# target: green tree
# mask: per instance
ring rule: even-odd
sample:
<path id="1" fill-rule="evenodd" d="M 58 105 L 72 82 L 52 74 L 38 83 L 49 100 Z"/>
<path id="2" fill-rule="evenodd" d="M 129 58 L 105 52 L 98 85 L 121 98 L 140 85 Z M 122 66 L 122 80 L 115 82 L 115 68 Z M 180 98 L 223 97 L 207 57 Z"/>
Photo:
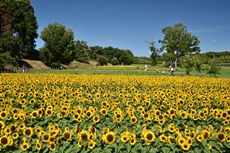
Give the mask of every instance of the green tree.
<path id="1" fill-rule="evenodd" d="M 162 51 L 165 50 L 169 53 L 171 53 L 175 55 L 175 59 L 174 64 L 175 62 L 175 67 L 177 67 L 178 61 L 180 58 L 181 57 L 187 54 L 196 52 L 200 52 L 200 47 L 198 46 L 200 42 L 197 37 L 192 35 L 191 33 L 187 31 L 187 27 L 183 24 L 182 23 L 178 23 L 173 26 L 169 26 L 162 29 L 162 31 L 164 35 L 164 39 L 159 41 L 162 45 L 161 49 Z"/>
<path id="2" fill-rule="evenodd" d="M 87 44 L 87 42 L 78 40 L 76 41 L 75 42 L 75 48 L 74 57 L 77 61 L 82 62 L 88 63 L 90 59 L 89 52 L 89 48 Z"/>
<path id="3" fill-rule="evenodd" d="M 186 56 L 182 57 L 181 61 L 181 65 L 184 69 L 185 67 L 186 73 L 188 76 L 190 73 L 190 71 L 192 71 L 194 65 L 194 61 L 191 55 L 184 55 Z"/>
<path id="4" fill-rule="evenodd" d="M 200 55 L 201 54 L 195 54 L 193 57 L 194 63 L 194 67 L 196 71 L 197 71 L 200 75 L 203 69 L 203 61 Z"/>
<path id="5" fill-rule="evenodd" d="M 67 29 L 65 26 L 58 23 L 53 23 L 55 24 L 49 24 L 48 27 L 44 28 L 44 29 L 41 33 L 41 38 L 45 43 L 44 47 L 42 49 L 41 47 L 40 54 L 41 60 L 46 64 L 50 66 L 53 64 L 57 65 L 62 63 L 63 64 L 68 64 L 73 61 L 74 57 L 73 56 L 75 47 L 74 42 L 74 35 L 72 30 L 71 29 Z M 47 53 L 50 56 L 45 57 L 43 56 Z"/>
<path id="6" fill-rule="evenodd" d="M 10 64 L 17 66 L 17 64 L 15 58 L 12 57 L 9 52 L 5 52 L 5 53 L 0 54 L 0 70 L 3 70 L 5 65 Z"/>
<path id="7" fill-rule="evenodd" d="M 160 50 L 155 47 L 155 42 L 153 41 L 154 42 L 150 42 L 150 47 L 149 47 L 151 52 L 152 52 L 150 56 L 150 57 L 152 60 L 152 65 L 157 65 L 158 60 L 159 56 Z"/>
<path id="8" fill-rule="evenodd" d="M 117 55 L 118 57 L 119 63 L 122 64 L 126 65 L 130 65 L 134 63 L 134 57 L 133 53 L 129 50 L 120 50 Z"/>
<path id="9" fill-rule="evenodd" d="M 220 66 L 218 66 L 215 60 L 211 60 L 211 62 L 210 60 L 207 68 L 206 66 L 206 70 L 208 74 L 211 74 L 215 77 L 217 77 L 218 73 L 219 75 L 221 70 Z"/>
<path id="10" fill-rule="evenodd" d="M 15 36 L 14 36 L 9 32 L 4 32 L 0 37 L 0 54 L 3 53 L 8 53 L 14 58 L 18 58 L 16 59 L 20 58 L 20 57 L 22 50 L 22 42 L 19 37 Z"/>
<path id="11" fill-rule="evenodd" d="M 109 59 L 106 57 L 102 55 L 97 55 L 97 62 L 101 65 L 106 65 L 107 64 Z"/>
<path id="12" fill-rule="evenodd" d="M 12 37 L 17 37 L 14 39 L 18 39 L 18 45 L 20 42 L 21 46 L 20 51 L 18 51 L 17 55 L 20 54 L 20 57 L 25 58 L 35 58 L 34 56 L 38 55 L 37 54 L 35 48 L 35 40 L 38 36 L 37 31 L 38 26 L 37 23 L 36 18 L 34 14 L 34 10 L 30 3 L 30 0 L 1 0 L 0 3 L 0 12 L 1 16 L 0 23 L 1 28 L 0 32 L 0 36 L 4 35 L 5 32 L 10 33 Z M 16 44 L 14 43 L 11 45 L 13 46 Z"/>

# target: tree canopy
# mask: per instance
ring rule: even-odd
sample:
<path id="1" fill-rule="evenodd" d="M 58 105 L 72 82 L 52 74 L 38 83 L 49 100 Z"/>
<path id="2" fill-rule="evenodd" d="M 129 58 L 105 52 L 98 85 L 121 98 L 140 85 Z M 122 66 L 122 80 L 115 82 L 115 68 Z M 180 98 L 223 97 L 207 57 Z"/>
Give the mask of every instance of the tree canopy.
<path id="1" fill-rule="evenodd" d="M 0 3 L 0 16 L 1 14 L 0 23 L 0 39 L 2 43 L 1 44 L 0 48 L 1 52 L 10 52 L 13 57 L 26 58 L 34 58 L 35 54 L 36 54 L 35 49 L 35 40 L 38 36 L 37 31 L 38 26 L 35 15 L 34 14 L 34 10 L 30 3 L 30 0 L 1 0 Z M 12 53 L 12 48 L 14 48 L 14 50 Z"/>
<path id="2" fill-rule="evenodd" d="M 187 28 L 184 24 L 180 23 L 179 23 L 172 26 L 168 26 L 162 29 L 162 31 L 164 35 L 164 39 L 159 41 L 162 45 L 161 50 L 163 51 L 164 49 L 167 53 L 171 53 L 174 55 L 175 65 L 177 68 L 177 63 L 180 57 L 185 55 L 188 54 L 199 52 L 200 52 L 200 47 L 198 46 L 200 42 L 198 38 L 197 37 L 192 35 L 191 33 L 187 31 Z M 173 60 L 172 58 L 171 60 Z"/>
<path id="3" fill-rule="evenodd" d="M 74 35 L 72 30 L 71 29 L 67 29 L 64 25 L 57 23 L 53 23 L 55 24 L 49 24 L 41 33 L 41 38 L 45 43 L 44 48 L 43 46 L 40 50 L 40 56 L 42 61 L 46 64 L 50 66 L 52 65 L 54 66 L 58 66 L 62 63 L 63 64 L 67 64 L 73 61 L 74 56 L 73 58 L 74 44 Z"/>

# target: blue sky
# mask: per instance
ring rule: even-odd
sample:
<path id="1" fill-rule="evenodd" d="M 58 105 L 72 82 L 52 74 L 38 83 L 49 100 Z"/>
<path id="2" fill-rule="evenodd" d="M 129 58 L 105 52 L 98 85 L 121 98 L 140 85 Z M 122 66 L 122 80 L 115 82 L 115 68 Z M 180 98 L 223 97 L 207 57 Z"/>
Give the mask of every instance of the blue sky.
<path id="1" fill-rule="evenodd" d="M 151 41 L 155 41 L 158 48 L 162 45 L 158 44 L 158 39 L 163 39 L 162 29 L 168 26 L 172 26 L 178 23 L 182 23 L 187 26 L 187 30 L 197 37 L 201 41 L 200 45 L 202 52 L 211 51 L 230 51 L 230 21 L 229 17 L 230 11 L 230 0 L 64 0 L 31 0 L 31 5 L 33 6 L 39 27 L 37 32 L 40 36 L 41 31 L 51 23 L 59 23 L 74 31 L 74 40 L 85 40 L 89 46 L 96 46 L 106 47 L 110 46 L 121 49 L 130 49 L 135 56 L 150 56 L 149 43 Z M 38 49 L 44 45 L 44 42 L 39 38 L 37 38 L 36 43 Z"/>

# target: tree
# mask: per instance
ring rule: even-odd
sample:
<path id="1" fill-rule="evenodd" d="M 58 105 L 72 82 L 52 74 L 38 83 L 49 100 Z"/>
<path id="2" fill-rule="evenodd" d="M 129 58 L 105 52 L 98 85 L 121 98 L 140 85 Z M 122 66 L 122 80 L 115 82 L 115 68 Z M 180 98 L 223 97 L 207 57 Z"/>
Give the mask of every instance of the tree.
<path id="1" fill-rule="evenodd" d="M 37 31 L 38 26 L 37 23 L 33 8 L 30 3 L 30 0 L 3 0 L 1 1 L 0 2 L 0 12 L 1 16 L 0 21 L 0 28 L 1 26 L 0 32 L 0 36 L 4 35 L 5 32 L 9 34 L 9 32 L 12 37 L 17 37 L 14 39 L 18 39 L 18 44 L 21 43 L 21 48 L 20 53 L 16 53 L 21 55 L 19 56 L 25 58 L 30 58 L 35 55 L 36 55 L 35 44 L 35 40 L 38 36 Z M 16 45 L 13 42 L 12 46 Z"/>
<path id="2" fill-rule="evenodd" d="M 119 63 L 122 64 L 126 65 L 130 65 L 134 63 L 134 57 L 133 53 L 129 50 L 120 50 L 117 55 L 118 57 Z"/>
<path id="3" fill-rule="evenodd" d="M 153 41 L 154 42 L 150 42 L 150 47 L 149 47 L 151 52 L 153 53 L 150 55 L 150 57 L 152 60 L 152 65 L 156 65 L 157 63 L 158 58 L 159 56 L 160 50 L 155 47 L 155 42 Z"/>
<path id="4" fill-rule="evenodd" d="M 11 64 L 17 66 L 17 64 L 15 58 L 14 58 L 10 55 L 11 54 L 7 52 L 5 53 L 0 54 L 0 70 L 4 69 L 4 66 L 8 64 Z"/>
<path id="5" fill-rule="evenodd" d="M 20 57 L 22 50 L 22 42 L 19 37 L 15 36 L 14 36 L 9 32 L 4 32 L 0 37 L 0 54 L 3 53 L 8 53 L 10 54 L 12 58 L 16 58 L 16 59 L 20 58 Z"/>
<path id="6" fill-rule="evenodd" d="M 102 66 L 107 64 L 108 62 L 108 58 L 102 55 L 97 55 L 97 61 L 101 66 L 102 64 Z"/>
<path id="7" fill-rule="evenodd" d="M 75 46 L 74 59 L 75 59 L 80 62 L 83 62 L 88 63 L 90 59 L 89 54 L 88 55 L 89 48 L 87 44 L 87 42 L 78 40 L 76 41 L 75 42 Z"/>
<path id="8" fill-rule="evenodd" d="M 187 29 L 185 25 L 181 23 L 178 23 L 173 26 L 169 26 L 162 29 L 163 34 L 165 35 L 163 40 L 159 40 L 159 43 L 163 44 L 160 50 L 165 50 L 169 53 L 171 53 L 175 55 L 175 59 L 174 64 L 175 62 L 175 67 L 177 67 L 178 61 L 180 58 L 181 57 L 187 54 L 196 53 L 196 52 L 200 52 L 200 47 L 198 47 L 198 46 L 200 42 L 197 37 L 192 35 L 191 33 L 187 31 Z"/>
<path id="9" fill-rule="evenodd" d="M 211 60 L 210 62 L 209 60 L 209 66 L 207 67 L 206 68 L 207 73 L 209 74 L 213 74 L 215 78 L 216 76 L 217 78 L 218 73 L 219 75 L 221 70 L 220 66 L 218 66 L 215 60 Z"/>
<path id="10" fill-rule="evenodd" d="M 58 23 L 53 23 L 55 24 L 49 24 L 48 27 L 44 28 L 44 29 L 41 33 L 41 38 L 45 43 L 45 44 L 43 48 L 41 48 L 40 53 L 41 60 L 46 64 L 50 66 L 52 66 L 52 64 L 56 64 L 54 65 L 57 66 L 62 63 L 63 64 L 68 64 L 73 61 L 74 57 L 73 56 L 74 52 L 73 52 L 75 48 L 74 43 L 74 35 L 72 30 L 71 29 L 67 29 L 65 26 Z M 46 55 L 47 54 L 50 56 L 45 57 L 42 55 Z"/>
<path id="11" fill-rule="evenodd" d="M 182 57 L 181 62 L 181 66 L 186 69 L 186 74 L 189 75 L 190 74 L 190 70 L 191 72 L 194 66 L 194 61 L 191 55 L 184 55 L 186 56 Z"/>

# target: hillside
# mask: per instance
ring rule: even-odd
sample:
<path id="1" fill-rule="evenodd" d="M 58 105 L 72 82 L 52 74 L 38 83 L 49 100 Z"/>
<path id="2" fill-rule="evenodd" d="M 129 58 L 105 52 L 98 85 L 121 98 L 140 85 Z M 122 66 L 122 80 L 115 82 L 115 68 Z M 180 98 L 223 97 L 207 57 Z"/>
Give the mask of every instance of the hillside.
<path id="1" fill-rule="evenodd" d="M 20 65 L 24 65 L 28 68 L 26 69 L 41 70 L 45 70 L 50 68 L 48 67 L 44 64 L 44 63 L 40 61 L 34 60 L 23 59 L 21 63 L 20 64 Z"/>

